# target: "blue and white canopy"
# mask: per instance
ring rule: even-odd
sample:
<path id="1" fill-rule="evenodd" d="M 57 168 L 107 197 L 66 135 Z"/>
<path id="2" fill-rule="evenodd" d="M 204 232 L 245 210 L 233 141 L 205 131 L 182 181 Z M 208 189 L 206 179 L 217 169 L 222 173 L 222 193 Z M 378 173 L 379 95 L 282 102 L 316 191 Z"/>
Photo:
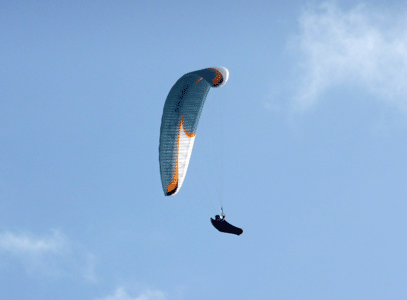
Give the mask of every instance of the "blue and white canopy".
<path id="1" fill-rule="evenodd" d="M 171 89 L 168 95 L 164 106 L 161 124 L 160 134 L 159 157 L 162 186 L 166 196 L 173 196 L 180 190 L 186 175 L 193 147 L 199 120 L 208 92 L 211 87 L 221 87 L 227 82 L 229 75 L 228 69 L 221 67 L 214 67 L 191 72 L 184 75 L 179 79 Z"/>

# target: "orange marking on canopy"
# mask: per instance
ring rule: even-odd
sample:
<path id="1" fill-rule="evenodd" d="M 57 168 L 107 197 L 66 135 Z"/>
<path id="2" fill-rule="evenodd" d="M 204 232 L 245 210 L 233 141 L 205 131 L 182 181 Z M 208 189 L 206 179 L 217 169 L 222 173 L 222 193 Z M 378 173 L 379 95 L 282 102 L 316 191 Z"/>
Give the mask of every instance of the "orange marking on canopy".
<path id="1" fill-rule="evenodd" d="M 216 69 L 212 68 L 209 68 L 215 71 L 216 72 L 216 76 L 213 80 L 213 84 L 216 86 L 223 78 L 222 74 Z"/>
<path id="2" fill-rule="evenodd" d="M 171 195 L 175 193 L 178 187 L 179 177 L 178 163 L 179 157 L 178 158 L 180 144 L 179 146 L 179 144 L 181 132 L 181 127 L 186 135 L 191 138 L 196 136 L 196 132 L 191 134 L 186 131 L 184 124 L 183 116 L 181 116 L 180 124 L 178 128 L 177 148 L 176 166 L 175 169 L 174 176 L 170 184 L 167 185 L 167 195 Z"/>
<path id="3" fill-rule="evenodd" d="M 196 133 L 191 133 L 191 134 L 186 131 L 184 124 L 183 116 L 181 116 L 181 124 L 184 131 L 187 136 L 191 138 L 196 136 Z"/>
<path id="4" fill-rule="evenodd" d="M 171 195 L 171 194 L 175 193 L 176 190 L 178 186 L 179 175 L 178 172 L 178 160 L 179 146 L 179 142 L 181 130 L 181 128 L 182 118 L 179 126 L 178 129 L 177 152 L 176 161 L 174 176 L 170 184 L 167 185 L 167 195 Z"/>
<path id="5" fill-rule="evenodd" d="M 196 84 L 202 80 L 204 78 L 200 77 L 196 82 L 195 84 Z"/>

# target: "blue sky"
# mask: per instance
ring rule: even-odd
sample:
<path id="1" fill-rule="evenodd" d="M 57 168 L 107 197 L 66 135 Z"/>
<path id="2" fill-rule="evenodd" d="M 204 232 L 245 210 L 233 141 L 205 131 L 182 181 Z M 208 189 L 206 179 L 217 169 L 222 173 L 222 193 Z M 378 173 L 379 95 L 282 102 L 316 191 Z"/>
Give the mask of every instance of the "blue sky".
<path id="1" fill-rule="evenodd" d="M 399 1 L 347 1 L 325 2 L 283 1 L 265 4 L 261 1 L 179 1 L 175 3 L 160 1 L 1 1 L 0 6 L 0 262 L 0 299 L 155 300 L 224 298 L 229 299 L 402 299 L 407 298 L 407 183 L 406 159 L 407 115 L 407 6 Z M 158 159 L 158 145 L 161 115 L 166 96 L 177 79 L 187 72 L 214 66 L 225 66 L 231 74 L 225 87 L 210 91 L 201 119 L 187 177 L 180 192 L 174 197 L 164 197 L 161 188 Z M 209 218 L 219 212 L 221 204 L 230 223 L 245 229 L 240 237 L 218 233 L 210 224 Z"/>

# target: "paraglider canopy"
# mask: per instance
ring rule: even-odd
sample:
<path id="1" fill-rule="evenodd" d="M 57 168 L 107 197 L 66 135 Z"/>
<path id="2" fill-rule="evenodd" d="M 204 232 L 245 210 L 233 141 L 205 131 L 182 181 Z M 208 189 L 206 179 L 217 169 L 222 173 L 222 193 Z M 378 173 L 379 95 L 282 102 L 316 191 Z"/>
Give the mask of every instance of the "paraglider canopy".
<path id="1" fill-rule="evenodd" d="M 229 75 L 228 69 L 221 67 L 215 67 L 195 71 L 183 75 L 172 87 L 168 95 L 164 105 L 160 131 L 159 154 L 160 172 L 163 191 L 165 196 L 173 196 L 178 193 L 185 179 L 193 147 L 200 116 L 208 93 L 211 88 L 218 88 L 223 86 L 227 82 Z"/>

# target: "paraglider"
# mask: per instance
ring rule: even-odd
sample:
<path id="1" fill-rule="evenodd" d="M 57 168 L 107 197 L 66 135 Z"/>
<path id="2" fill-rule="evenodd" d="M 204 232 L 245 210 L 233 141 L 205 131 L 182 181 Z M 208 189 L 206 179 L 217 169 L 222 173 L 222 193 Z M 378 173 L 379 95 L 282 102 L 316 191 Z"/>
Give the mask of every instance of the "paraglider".
<path id="1" fill-rule="evenodd" d="M 243 230 L 240 228 L 234 226 L 229 223 L 225 220 L 225 216 L 223 212 L 223 206 L 221 209 L 221 214 L 215 216 L 215 219 L 211 218 L 211 222 L 214 227 L 219 231 L 221 232 L 233 234 L 240 235 L 243 233 Z"/>
<path id="2" fill-rule="evenodd" d="M 198 124 L 207 95 L 211 87 L 216 88 L 221 87 L 227 82 L 229 75 L 228 69 L 222 67 L 213 67 L 191 72 L 184 75 L 177 81 L 171 89 L 166 99 L 163 110 L 160 132 L 159 155 L 160 172 L 163 191 L 165 196 L 173 196 L 178 193 L 185 179 L 192 152 Z M 222 208 L 221 215 L 216 215 L 215 220 L 211 218 L 211 222 L 216 229 L 222 232 L 239 235 L 244 231 L 228 223 L 225 219 Z"/>
<path id="3" fill-rule="evenodd" d="M 200 116 L 208 93 L 211 87 L 221 87 L 227 82 L 229 75 L 228 69 L 222 67 L 217 67 L 213 68 L 208 68 L 188 73 L 182 76 L 174 85 L 171 89 L 166 99 L 163 111 L 160 133 L 159 154 L 160 171 L 163 191 L 166 196 L 173 196 L 178 193 L 184 181 L 188 167 L 193 147 Z"/>

